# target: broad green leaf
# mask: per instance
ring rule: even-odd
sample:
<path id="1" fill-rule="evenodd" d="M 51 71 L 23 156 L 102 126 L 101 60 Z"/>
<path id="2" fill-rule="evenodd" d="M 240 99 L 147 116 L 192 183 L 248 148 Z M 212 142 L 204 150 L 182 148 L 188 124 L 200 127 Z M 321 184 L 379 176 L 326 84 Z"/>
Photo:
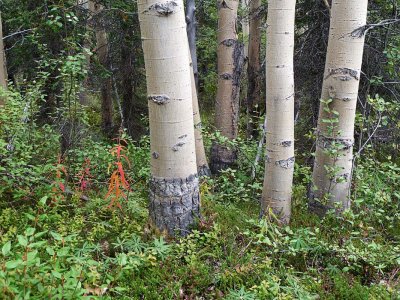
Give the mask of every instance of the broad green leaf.
<path id="1" fill-rule="evenodd" d="M 28 241 L 26 237 L 21 235 L 19 235 L 17 236 L 18 242 L 21 246 L 26 247 L 28 243 Z"/>
<path id="2" fill-rule="evenodd" d="M 30 227 L 25 230 L 25 235 L 28 236 L 32 236 L 35 232 L 36 229 L 32 227 Z"/>
<path id="3" fill-rule="evenodd" d="M 18 259 L 20 260 L 15 260 L 6 262 L 6 264 L 5 265 L 7 269 L 14 269 L 16 268 L 23 263 L 22 260 Z"/>
<path id="4" fill-rule="evenodd" d="M 53 256 L 55 254 L 54 250 L 50 247 L 46 247 L 46 251 L 49 255 Z"/>
<path id="5" fill-rule="evenodd" d="M 51 231 L 50 233 L 54 239 L 58 241 L 62 241 L 63 239 L 61 235 L 55 232 Z"/>
<path id="6" fill-rule="evenodd" d="M 38 252 L 36 249 L 35 251 L 29 252 L 27 255 L 27 261 L 30 262 L 34 260 L 35 259 Z"/>
<path id="7" fill-rule="evenodd" d="M 7 256 L 10 252 L 11 248 L 11 241 L 8 241 L 4 246 L 3 244 L 2 251 L 3 256 Z"/>

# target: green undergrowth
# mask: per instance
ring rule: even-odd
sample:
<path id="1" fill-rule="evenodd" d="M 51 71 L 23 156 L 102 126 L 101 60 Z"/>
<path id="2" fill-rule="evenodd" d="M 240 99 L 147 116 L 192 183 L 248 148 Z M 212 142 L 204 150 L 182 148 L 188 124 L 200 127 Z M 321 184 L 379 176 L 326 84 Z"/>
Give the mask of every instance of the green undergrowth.
<path id="1" fill-rule="evenodd" d="M 230 145 L 239 149 L 239 165 L 233 170 L 226 170 L 218 177 L 203 179 L 201 184 L 202 216 L 197 225 L 187 237 L 175 240 L 168 240 L 155 234 L 148 221 L 149 140 L 147 136 L 136 142 L 123 135 L 111 145 L 85 130 L 86 137 L 63 158 L 59 157 L 59 138 L 56 128 L 50 126 L 38 127 L 33 119 L 22 121 L 24 106 L 20 93 L 12 93 L 7 106 L 0 112 L 0 299 L 400 299 L 400 192 L 400 167 L 390 158 L 380 161 L 368 157 L 376 157 L 375 153 L 367 153 L 357 163 L 353 186 L 353 209 L 340 217 L 329 214 L 322 220 L 307 212 L 307 190 L 310 180 L 311 167 L 296 164 L 291 226 L 279 227 L 265 219 L 259 220 L 259 202 L 263 177 L 263 162 L 254 163 L 257 152 L 257 142 L 238 140 Z M 221 136 L 204 133 L 207 147 Z M 109 185 L 110 177 L 113 181 L 128 179 L 119 189 Z M 114 171 L 119 162 L 124 174 Z M 109 193 L 115 201 L 111 207 Z"/>
<path id="2" fill-rule="evenodd" d="M 377 164 L 367 160 L 358 167 L 354 210 L 339 219 L 333 215 L 321 220 L 307 213 L 304 184 L 298 184 L 295 189 L 293 222 L 290 227 L 278 227 L 266 220 L 259 220 L 258 194 L 253 200 L 242 201 L 236 193 L 230 194 L 228 189 L 241 184 L 235 174 L 225 183 L 223 192 L 218 187 L 220 179 L 204 180 L 201 187 L 203 203 L 202 218 L 194 231 L 186 237 L 175 241 L 166 241 L 163 237 L 155 236 L 147 225 L 146 188 L 132 192 L 122 210 L 108 208 L 103 198 L 93 194 L 89 201 L 82 201 L 76 195 L 54 202 L 49 196 L 39 197 L 37 201 L 8 206 L 3 201 L 0 219 L 2 252 L 0 256 L 0 291 L 3 299 L 170 299 L 399 299 L 398 275 L 400 263 L 398 195 L 399 169 L 392 163 Z M 302 182 L 306 170 L 297 170 L 297 181 Z"/>

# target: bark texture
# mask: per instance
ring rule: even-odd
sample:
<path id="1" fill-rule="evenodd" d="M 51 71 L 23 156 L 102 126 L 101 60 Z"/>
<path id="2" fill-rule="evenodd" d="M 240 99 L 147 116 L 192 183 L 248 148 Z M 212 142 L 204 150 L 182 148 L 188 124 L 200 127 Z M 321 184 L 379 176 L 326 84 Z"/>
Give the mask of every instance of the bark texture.
<path id="1" fill-rule="evenodd" d="M 248 63 L 247 69 L 248 79 L 247 108 L 248 118 L 249 120 L 247 124 L 247 136 L 250 137 L 254 135 L 256 131 L 256 127 L 254 124 L 255 118 L 257 115 L 257 111 L 255 111 L 255 105 L 260 103 L 261 88 L 260 75 L 260 56 L 261 34 L 261 22 L 259 12 L 261 5 L 261 0 L 250 0 L 249 27 L 249 40 Z"/>
<path id="2" fill-rule="evenodd" d="M 150 216 L 153 224 L 157 226 L 160 231 L 164 231 L 171 235 L 177 233 L 184 235 L 188 233 L 188 229 L 195 221 L 199 213 L 200 204 L 196 162 L 191 80 L 191 76 L 188 41 L 186 33 L 186 27 L 183 0 L 138 0 L 138 7 L 146 71 L 150 126 L 151 152 L 151 168 L 152 178 L 150 188 Z"/>
<path id="3" fill-rule="evenodd" d="M 218 0 L 218 9 L 219 18 L 218 27 L 218 84 L 215 113 L 216 117 L 215 121 L 216 129 L 220 131 L 221 135 L 231 140 L 237 138 L 239 114 L 239 104 L 240 76 L 242 71 L 244 59 L 243 52 L 243 46 L 237 39 L 236 25 L 238 5 L 238 0 Z M 212 146 L 211 161 L 211 172 L 216 173 L 234 165 L 237 157 L 235 149 L 229 149 L 223 145 L 216 143 Z"/>
<path id="4" fill-rule="evenodd" d="M 366 24 L 368 1 L 364 0 L 353 1 L 349 0 L 332 0 L 329 40 L 321 100 L 332 100 L 328 107 L 322 103 L 320 104 L 319 117 L 317 128 L 317 136 L 316 151 L 313 174 L 313 185 L 310 192 L 310 210 L 322 216 L 328 208 L 335 208 L 340 212 L 350 207 L 350 190 L 352 175 L 352 170 L 355 116 L 364 45 L 364 37 L 352 32 Z M 331 124 L 325 121 L 337 117 L 337 123 Z M 332 155 L 331 150 L 337 150 L 337 155 Z M 327 204 L 323 203 L 324 198 L 328 200 Z"/>
<path id="5" fill-rule="evenodd" d="M 195 12 L 196 12 L 195 0 L 187 0 L 186 3 L 186 13 L 187 33 L 192 62 L 193 71 L 194 75 L 196 90 L 198 90 L 199 86 L 198 66 L 197 59 L 196 38 L 196 34 L 197 24 Z"/>
<path id="6" fill-rule="evenodd" d="M 249 54 L 249 34 L 250 36 L 249 20 L 248 15 L 245 13 L 245 15 L 242 19 L 241 26 L 242 24 L 242 29 L 244 44 L 244 57 L 247 58 Z M 241 0 L 241 9 L 245 12 L 247 12 L 249 11 L 249 3 L 253 1 L 251 0 Z"/>
<path id="7" fill-rule="evenodd" d="M 266 81 L 267 85 L 266 100 L 267 121 L 266 140 L 266 155 L 264 184 L 262 196 L 262 213 L 268 215 L 272 211 L 281 223 L 289 223 L 291 214 L 291 199 L 294 163 L 294 79 L 293 64 L 294 42 L 295 0 L 270 0 L 268 6 L 266 64 Z"/>
<path id="8" fill-rule="evenodd" d="M 201 115 L 200 115 L 198 99 L 192 63 L 190 63 L 191 69 L 191 76 L 192 98 L 193 111 L 194 127 L 195 141 L 196 153 L 197 171 L 199 176 L 210 176 L 211 172 L 208 164 L 203 140 Z"/>
<path id="9" fill-rule="evenodd" d="M 150 184 L 150 216 L 153 223 L 159 229 L 162 231 L 166 231 L 172 236 L 176 234 L 184 236 L 189 233 L 188 229 L 193 225 L 195 217 L 200 215 L 199 179 L 195 173 L 187 178 L 177 178 L 173 179 L 159 178 L 152 177 Z"/>
<path id="10" fill-rule="evenodd" d="M 7 77 L 8 77 L 7 73 L 6 62 L 6 58 L 4 49 L 3 36 L 2 26 L 1 11 L 0 13 L 0 87 L 4 88 L 2 89 L 7 89 Z M 0 96 L 0 105 L 4 105 L 4 102 L 2 98 Z"/>
<path id="11" fill-rule="evenodd" d="M 102 127 L 103 131 L 107 136 L 111 137 L 112 133 L 113 123 L 113 112 L 112 89 L 112 80 L 110 76 L 106 75 L 103 79 L 101 85 L 101 99 L 102 121 Z M 103 22 L 98 22 L 101 24 L 96 24 L 95 30 L 96 40 L 96 53 L 98 57 L 99 62 L 107 71 L 109 62 L 109 48 L 107 34 Z M 89 0 L 89 9 L 95 16 L 101 13 L 103 9 L 102 5 L 92 0 Z"/>

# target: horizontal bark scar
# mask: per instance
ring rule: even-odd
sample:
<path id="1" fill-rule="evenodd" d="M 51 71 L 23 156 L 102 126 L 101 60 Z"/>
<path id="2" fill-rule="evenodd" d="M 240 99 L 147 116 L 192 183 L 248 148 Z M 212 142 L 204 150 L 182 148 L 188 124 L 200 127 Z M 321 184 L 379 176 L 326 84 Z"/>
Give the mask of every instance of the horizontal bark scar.
<path id="1" fill-rule="evenodd" d="M 352 139 L 346 139 L 334 138 L 326 137 L 321 134 L 319 134 L 317 138 L 317 146 L 323 149 L 329 149 L 333 147 L 339 148 L 339 150 L 348 150 L 352 148 L 354 144 L 354 140 Z"/>
<path id="2" fill-rule="evenodd" d="M 154 11 L 158 14 L 162 16 L 168 16 L 176 12 L 176 7 L 178 6 L 177 2 L 173 1 L 169 1 L 165 3 L 158 3 L 154 4 L 149 7 L 148 11 Z"/>
<path id="3" fill-rule="evenodd" d="M 284 141 L 280 144 L 284 147 L 290 147 L 292 145 L 292 141 Z"/>
<path id="4" fill-rule="evenodd" d="M 359 78 L 358 71 L 353 69 L 347 68 L 337 68 L 335 69 L 329 69 L 328 71 L 328 75 L 324 78 L 326 79 L 330 77 L 331 76 L 338 75 L 337 78 L 342 81 L 350 81 L 353 77 L 355 80 L 359 80 Z"/>
<path id="5" fill-rule="evenodd" d="M 292 157 L 291 158 L 284 160 L 280 160 L 275 162 L 276 165 L 281 167 L 285 169 L 292 169 L 294 167 L 295 159 L 296 158 Z"/>
<path id="6" fill-rule="evenodd" d="M 234 46 L 237 42 L 237 40 L 235 39 L 228 39 L 224 40 L 220 43 L 225 46 L 230 47 Z"/>
<path id="7" fill-rule="evenodd" d="M 224 74 L 220 74 L 219 77 L 222 79 L 227 80 L 231 80 L 233 79 L 233 75 L 228 73 L 222 73 Z"/>
<path id="8" fill-rule="evenodd" d="M 180 142 L 176 144 L 172 147 L 173 152 L 174 151 L 175 152 L 179 151 L 179 148 L 183 147 L 186 143 L 184 142 Z"/>
<path id="9" fill-rule="evenodd" d="M 166 103 L 170 102 L 170 98 L 166 95 L 150 95 L 149 97 L 148 95 L 148 100 L 154 102 L 156 104 L 161 105 L 168 104 Z"/>

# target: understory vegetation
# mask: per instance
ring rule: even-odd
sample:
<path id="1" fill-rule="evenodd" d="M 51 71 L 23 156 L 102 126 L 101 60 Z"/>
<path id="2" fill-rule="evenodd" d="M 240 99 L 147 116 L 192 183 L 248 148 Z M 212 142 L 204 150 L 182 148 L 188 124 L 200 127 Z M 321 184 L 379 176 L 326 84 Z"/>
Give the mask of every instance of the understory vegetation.
<path id="1" fill-rule="evenodd" d="M 257 165 L 255 180 L 250 176 L 258 146 L 256 142 L 240 142 L 240 166 L 235 170 L 228 170 L 215 179 L 205 178 L 201 182 L 202 215 L 197 228 L 185 238 L 179 238 L 173 243 L 154 233 L 148 223 L 147 199 L 149 174 L 149 139 L 145 136 L 139 141 L 133 141 L 124 135 L 112 144 L 91 137 L 70 153 L 68 161 L 60 163 L 58 156 L 58 135 L 49 127 L 38 127 L 28 113 L 29 121 L 21 123 L 24 107 L 18 94 L 14 93 L 10 96 L 14 101 L 0 112 L 3 156 L 0 172 L 2 176 L 0 226 L 1 242 L 0 267 L 0 287 L 2 298 L 9 299 L 85 299 L 127 299 L 395 299 L 399 297 L 400 246 L 399 233 L 400 223 L 399 200 L 400 168 L 392 158 L 386 157 L 379 161 L 373 158 L 373 151 L 357 162 L 354 185 L 354 208 L 341 217 L 332 214 L 321 220 L 307 211 L 307 189 L 310 179 L 310 168 L 296 165 L 293 201 L 293 221 L 290 226 L 280 227 L 264 218 L 259 218 L 259 200 L 263 173 Z M 113 171 L 119 160 L 123 161 L 121 173 Z M 117 187 L 107 184 L 111 176 L 116 176 Z M 208 145 L 215 135 L 205 134 Z M 14 148 L 12 156 L 6 154 L 10 146 Z M 9 143 L 4 142 L 7 135 Z"/>

